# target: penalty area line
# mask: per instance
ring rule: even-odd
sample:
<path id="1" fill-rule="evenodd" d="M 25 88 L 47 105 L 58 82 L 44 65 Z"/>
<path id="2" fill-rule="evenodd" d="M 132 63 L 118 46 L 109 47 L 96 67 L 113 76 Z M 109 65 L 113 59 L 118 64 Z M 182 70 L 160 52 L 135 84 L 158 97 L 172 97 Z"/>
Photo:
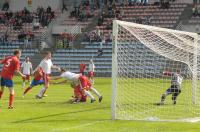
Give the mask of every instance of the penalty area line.
<path id="1" fill-rule="evenodd" d="M 67 128 L 62 128 L 58 129 L 60 128 L 51 130 L 51 132 L 60 132 L 64 131 L 65 132 L 65 131 L 79 128 L 93 125 L 98 123 L 102 123 L 107 121 L 93 121 L 95 122 L 87 123 L 83 124 L 71 127 Z"/>

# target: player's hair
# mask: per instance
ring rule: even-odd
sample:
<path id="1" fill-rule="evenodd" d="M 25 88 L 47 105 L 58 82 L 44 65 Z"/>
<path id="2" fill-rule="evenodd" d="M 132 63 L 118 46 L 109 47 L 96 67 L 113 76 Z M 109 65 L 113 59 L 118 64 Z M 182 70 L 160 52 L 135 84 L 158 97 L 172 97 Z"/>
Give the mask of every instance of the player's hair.
<path id="1" fill-rule="evenodd" d="M 25 59 L 29 58 L 29 56 L 26 56 Z"/>
<path id="2" fill-rule="evenodd" d="M 62 72 L 65 72 L 67 70 L 64 68 L 60 68 L 61 73 Z"/>
<path id="3" fill-rule="evenodd" d="M 13 54 L 16 55 L 22 52 L 21 51 L 21 50 L 18 49 L 14 51 Z"/>
<path id="4" fill-rule="evenodd" d="M 50 54 L 51 52 L 50 51 L 46 51 L 45 54 L 46 55 Z"/>
<path id="5" fill-rule="evenodd" d="M 177 69 L 176 72 L 179 73 L 182 71 L 179 69 Z"/>

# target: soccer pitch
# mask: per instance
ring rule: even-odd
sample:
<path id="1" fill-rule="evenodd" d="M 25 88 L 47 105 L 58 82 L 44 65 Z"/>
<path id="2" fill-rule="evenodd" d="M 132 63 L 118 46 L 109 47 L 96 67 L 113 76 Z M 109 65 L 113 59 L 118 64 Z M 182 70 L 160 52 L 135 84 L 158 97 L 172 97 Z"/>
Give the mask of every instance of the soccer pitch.
<path id="1" fill-rule="evenodd" d="M 96 103 L 91 104 L 89 99 L 87 103 L 73 104 L 66 103 L 72 94 L 72 89 L 69 84 L 51 85 L 47 93 L 49 95 L 41 100 L 36 100 L 34 97 L 38 92 L 41 86 L 34 87 L 33 90 L 28 93 L 24 99 L 22 97 L 21 79 L 15 79 L 15 91 L 16 93 L 14 105 L 15 108 L 12 110 L 7 110 L 8 100 L 8 91 L 7 88 L 0 103 L 0 132 L 77 132 L 81 131 L 96 132 L 157 132 L 200 132 L 200 123 L 190 123 L 158 122 L 136 121 L 111 120 L 111 113 L 110 109 L 111 103 L 111 78 L 96 78 L 95 83 L 95 87 L 98 91 L 102 93 L 104 97 L 102 103 L 94 102 Z M 185 113 L 181 113 L 182 115 L 187 114 Z"/>

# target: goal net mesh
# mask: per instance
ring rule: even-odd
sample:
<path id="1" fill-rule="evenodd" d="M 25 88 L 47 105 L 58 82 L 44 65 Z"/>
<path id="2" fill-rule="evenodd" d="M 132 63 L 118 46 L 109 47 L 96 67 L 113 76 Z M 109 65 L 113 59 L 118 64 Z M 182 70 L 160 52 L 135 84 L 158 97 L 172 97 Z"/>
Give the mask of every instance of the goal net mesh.
<path id="1" fill-rule="evenodd" d="M 112 85 L 112 119 L 135 120 L 167 121 L 192 121 L 198 118 L 200 113 L 200 87 L 198 79 L 199 79 L 200 63 L 200 53 L 199 55 L 200 48 L 197 34 L 195 33 L 184 32 L 161 28 L 120 21 L 113 21 L 113 40 Z M 177 97 L 175 106 L 173 103 L 172 96 L 173 93 L 168 95 L 165 100 L 164 105 L 156 105 L 156 103 L 160 102 L 161 97 L 171 85 L 171 81 L 172 77 L 163 75 L 165 71 L 174 73 L 179 72 L 183 79 L 181 86 L 181 92 Z"/>

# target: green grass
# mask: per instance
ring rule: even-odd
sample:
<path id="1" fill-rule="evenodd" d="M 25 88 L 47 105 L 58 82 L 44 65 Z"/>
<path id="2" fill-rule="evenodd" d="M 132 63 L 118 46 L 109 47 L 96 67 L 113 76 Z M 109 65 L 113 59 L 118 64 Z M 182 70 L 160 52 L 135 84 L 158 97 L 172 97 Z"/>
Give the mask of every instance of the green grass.
<path id="1" fill-rule="evenodd" d="M 14 102 L 15 107 L 12 111 L 7 109 L 8 101 L 8 90 L 6 90 L 2 99 L 0 102 L 0 132 L 77 132 L 81 131 L 94 132 L 155 132 L 200 132 L 200 123 L 184 123 L 162 122 L 158 122 L 136 121 L 111 120 L 110 104 L 111 100 L 111 78 L 98 78 L 95 82 L 95 87 L 103 94 L 104 98 L 102 103 L 94 102 L 96 103 L 92 104 L 88 101 L 87 103 L 77 104 L 68 104 L 67 102 L 72 94 L 72 90 L 69 86 L 69 84 L 55 85 L 51 85 L 48 91 L 48 97 L 44 98 L 41 100 L 37 100 L 33 97 L 37 94 L 41 86 L 35 87 L 24 99 L 21 97 L 22 91 L 20 83 L 20 79 L 15 81 L 15 89 L 16 93 L 15 104 Z M 158 92 L 158 97 L 160 94 Z M 185 113 L 181 113 L 184 115 Z"/>

